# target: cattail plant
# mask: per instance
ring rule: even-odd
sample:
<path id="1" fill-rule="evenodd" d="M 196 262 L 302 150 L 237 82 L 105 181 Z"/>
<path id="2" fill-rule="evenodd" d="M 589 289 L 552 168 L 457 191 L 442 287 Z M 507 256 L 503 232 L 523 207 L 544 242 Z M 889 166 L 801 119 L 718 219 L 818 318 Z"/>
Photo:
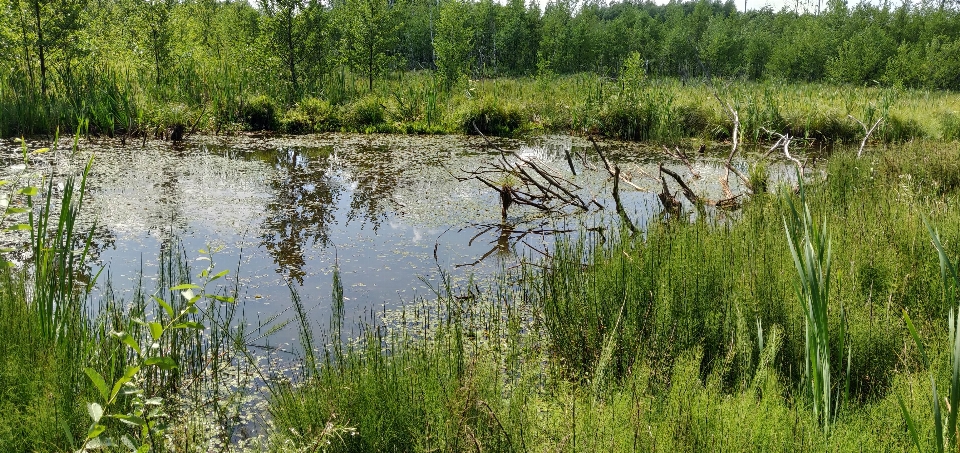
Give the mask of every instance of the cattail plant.
<path id="1" fill-rule="evenodd" d="M 812 398 L 813 407 L 815 418 L 822 421 L 825 435 L 829 433 L 832 404 L 831 394 L 830 345 L 828 322 L 828 308 L 829 282 L 831 266 L 831 247 L 829 234 L 825 221 L 819 230 L 815 226 L 805 198 L 802 176 L 798 173 L 800 184 L 800 207 L 796 205 L 790 197 L 784 197 L 789 209 L 783 220 L 791 253 L 799 278 L 796 288 L 797 297 L 803 307 L 805 322 L 805 335 L 803 389 L 805 394 Z"/>

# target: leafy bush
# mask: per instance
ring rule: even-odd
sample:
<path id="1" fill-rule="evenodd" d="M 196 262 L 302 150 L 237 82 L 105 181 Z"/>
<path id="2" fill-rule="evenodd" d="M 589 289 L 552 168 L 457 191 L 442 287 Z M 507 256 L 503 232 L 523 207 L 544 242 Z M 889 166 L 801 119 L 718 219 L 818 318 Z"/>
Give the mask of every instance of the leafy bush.
<path id="1" fill-rule="evenodd" d="M 499 101 L 493 98 L 481 98 L 472 103 L 465 112 L 461 113 L 459 122 L 461 130 L 469 134 L 476 134 L 474 126 L 482 133 L 487 135 L 506 136 L 514 134 L 524 126 L 523 116 L 519 108 L 512 104 Z"/>
<path id="2" fill-rule="evenodd" d="M 269 97 L 264 95 L 260 95 L 249 99 L 247 103 L 243 104 L 240 109 L 240 117 L 249 130 L 272 130 L 276 128 L 276 113 L 277 107 L 274 101 Z"/>
<path id="3" fill-rule="evenodd" d="M 382 101 L 378 96 L 370 94 L 360 98 L 347 106 L 343 118 L 343 125 L 345 129 L 356 131 L 367 131 L 369 128 L 374 130 L 382 126 L 385 122 L 385 109 Z"/>
<path id="4" fill-rule="evenodd" d="M 942 139 L 946 141 L 955 141 L 960 139 L 960 116 L 958 116 L 957 112 L 946 112 L 941 114 L 940 119 L 940 128 Z"/>
<path id="5" fill-rule="evenodd" d="M 296 108 L 286 111 L 280 120 L 280 129 L 282 132 L 295 134 L 312 132 L 313 126 L 312 122 L 309 116 L 301 110 Z"/>
<path id="6" fill-rule="evenodd" d="M 313 130 L 317 132 L 338 130 L 339 122 L 336 110 L 328 101 L 312 97 L 308 97 L 299 102 L 298 109 L 308 116 L 313 126 Z"/>

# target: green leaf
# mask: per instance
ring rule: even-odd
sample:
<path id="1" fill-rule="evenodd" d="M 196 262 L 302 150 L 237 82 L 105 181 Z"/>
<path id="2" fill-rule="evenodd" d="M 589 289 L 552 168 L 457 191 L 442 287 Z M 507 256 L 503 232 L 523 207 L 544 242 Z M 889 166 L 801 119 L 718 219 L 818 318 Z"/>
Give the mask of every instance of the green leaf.
<path id="1" fill-rule="evenodd" d="M 19 189 L 16 193 L 28 196 L 35 196 L 39 193 L 37 188 L 35 187 L 30 186 Z"/>
<path id="2" fill-rule="evenodd" d="M 119 338 L 122 342 L 135 351 L 138 355 L 142 355 L 142 350 L 136 339 L 132 337 L 129 333 L 123 332 L 119 332 Z"/>
<path id="3" fill-rule="evenodd" d="M 194 284 L 191 284 L 187 283 L 189 284 L 183 284 L 175 286 L 170 288 L 170 291 L 178 291 L 190 289 L 194 289 L 198 290 L 203 288 Z"/>
<path id="4" fill-rule="evenodd" d="M 106 429 L 105 425 L 98 424 L 94 424 L 87 433 L 86 440 L 90 441 L 91 440 L 95 439 L 101 435 Z"/>
<path id="5" fill-rule="evenodd" d="M 29 224 L 19 223 L 21 224 L 16 224 L 6 228 L 6 230 L 11 231 L 28 231 L 32 229 L 30 225 Z"/>
<path id="6" fill-rule="evenodd" d="M 202 330 L 206 327 L 202 323 L 198 322 L 189 321 L 185 321 L 174 325 L 169 328 L 174 329 L 179 329 L 186 328 Z"/>
<path id="7" fill-rule="evenodd" d="M 147 405 L 151 405 L 158 406 L 163 404 L 163 398 L 159 397 L 153 397 L 145 400 L 144 399 L 144 404 Z"/>
<path id="8" fill-rule="evenodd" d="M 45 148 L 41 148 L 34 151 L 33 150 L 33 154 L 42 154 L 50 151 L 50 148 L 46 147 Z"/>
<path id="9" fill-rule="evenodd" d="M 127 366 L 124 375 L 115 382 L 110 396 L 109 402 L 113 402 L 123 386 L 125 384 L 128 382 L 139 372 L 140 368 L 139 366 Z"/>
<path id="10" fill-rule="evenodd" d="M 106 383 L 104 379 L 97 371 L 90 367 L 86 367 L 84 371 L 95 386 L 104 400 L 107 400 L 108 396 L 108 388 Z"/>
<path id="11" fill-rule="evenodd" d="M 144 365 L 148 366 L 152 366 L 156 365 L 163 370 L 171 370 L 177 368 L 177 364 L 174 360 L 169 357 L 152 357 L 144 361 Z"/>
<path id="12" fill-rule="evenodd" d="M 30 209 L 26 208 L 9 207 L 5 210 L 5 214 L 7 215 L 18 214 L 26 213 L 30 212 Z"/>
<path id="13" fill-rule="evenodd" d="M 913 324 L 906 310 L 904 308 L 903 316 L 907 326 L 909 332 L 912 337 L 917 345 L 922 358 L 924 362 L 925 367 L 929 367 L 930 363 L 927 355 L 918 334 L 916 329 Z"/>
<path id="14" fill-rule="evenodd" d="M 181 294 L 184 298 L 190 302 L 195 302 L 196 297 L 197 297 L 192 289 L 187 289 L 183 291 L 182 290 Z"/>
<path id="15" fill-rule="evenodd" d="M 174 318 L 174 310 L 171 305 L 167 303 L 163 300 L 155 296 L 152 296 L 155 301 L 161 306 L 170 318 Z"/>
<path id="16" fill-rule="evenodd" d="M 105 437 L 96 437 L 89 440 L 86 444 L 86 450 L 93 450 L 104 449 L 115 446 L 115 445 L 112 439 Z"/>
<path id="17" fill-rule="evenodd" d="M 212 295 L 208 295 L 207 297 L 211 299 L 226 303 L 235 303 L 235 298 L 226 296 Z"/>
<path id="18" fill-rule="evenodd" d="M 93 402 L 87 404 L 88 413 L 94 423 L 98 423 L 102 417 L 104 412 L 103 408 L 97 403 Z"/>
<path id="19" fill-rule="evenodd" d="M 153 340 L 159 340 L 164 330 L 162 325 L 158 322 L 150 322 L 149 325 L 151 333 Z"/>
<path id="20" fill-rule="evenodd" d="M 119 414 L 110 415 L 110 417 L 120 420 L 120 421 L 133 426 L 146 426 L 146 421 L 139 417 L 131 415 Z"/>
<path id="21" fill-rule="evenodd" d="M 211 282 L 216 280 L 225 276 L 229 273 L 229 269 L 220 272 L 213 276 L 209 281 Z"/>

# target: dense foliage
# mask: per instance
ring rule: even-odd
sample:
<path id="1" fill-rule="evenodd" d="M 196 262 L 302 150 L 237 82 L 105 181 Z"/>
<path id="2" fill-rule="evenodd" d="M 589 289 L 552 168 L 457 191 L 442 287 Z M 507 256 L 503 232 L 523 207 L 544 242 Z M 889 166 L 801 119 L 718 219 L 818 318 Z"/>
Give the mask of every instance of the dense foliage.
<path id="1" fill-rule="evenodd" d="M 80 118 L 90 118 L 92 129 L 108 133 L 195 120 L 183 112 L 203 106 L 220 124 L 241 119 L 248 99 L 261 95 L 289 107 L 310 96 L 337 106 L 373 90 L 378 79 L 397 77 L 410 70 L 436 71 L 438 88 L 446 89 L 468 78 L 563 74 L 587 71 L 619 78 L 627 65 L 647 76 L 669 76 L 686 80 L 715 76 L 759 80 L 817 81 L 932 89 L 960 88 L 960 11 L 948 4 L 856 5 L 834 0 L 813 8 L 739 11 L 733 2 L 618 3 L 551 1 L 543 8 L 522 1 L 462 0 L 261 0 L 254 5 L 244 0 L 3 0 L 0 11 L 0 135 L 28 134 L 75 126 Z"/>

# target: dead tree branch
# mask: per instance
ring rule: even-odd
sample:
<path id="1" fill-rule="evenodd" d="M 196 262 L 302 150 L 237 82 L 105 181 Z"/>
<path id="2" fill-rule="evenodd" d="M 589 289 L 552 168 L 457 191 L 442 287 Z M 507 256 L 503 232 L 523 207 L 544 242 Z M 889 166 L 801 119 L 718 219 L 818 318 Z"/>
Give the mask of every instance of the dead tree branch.
<path id="1" fill-rule="evenodd" d="M 786 158 L 794 162 L 798 169 L 802 174 L 804 170 L 805 164 L 795 157 L 790 154 L 789 147 L 790 143 L 792 139 L 789 134 L 782 134 L 763 128 L 763 130 L 770 134 L 775 135 L 779 137 L 777 144 L 782 144 L 783 151 Z"/>
<path id="2" fill-rule="evenodd" d="M 500 159 L 496 162 L 472 171 L 461 170 L 461 176 L 453 175 L 458 181 L 476 180 L 498 192 L 501 205 L 501 220 L 505 223 L 507 219 L 507 211 L 513 203 L 529 206 L 545 212 L 556 212 L 567 206 L 574 206 L 585 211 L 590 209 L 589 203 L 573 192 L 582 188 L 563 178 L 544 169 L 532 160 L 523 158 L 515 153 L 509 153 L 513 158 L 508 158 L 508 152 L 496 145 L 473 125 L 477 132 L 489 146 L 499 151 Z M 498 175 L 504 179 L 498 182 L 487 175 Z"/>
<path id="3" fill-rule="evenodd" d="M 868 129 L 867 125 L 863 122 L 857 118 L 851 115 L 847 116 L 852 119 L 861 125 L 865 132 L 865 135 L 858 150 L 857 158 L 860 158 L 867 142 L 869 138 L 879 124 L 883 121 L 883 117 L 878 118 L 874 125 Z"/>
<path id="4" fill-rule="evenodd" d="M 729 195 L 729 173 L 732 172 L 739 178 L 748 191 L 754 192 L 753 188 L 749 181 L 749 179 L 733 166 L 732 162 L 739 148 L 740 134 L 740 123 L 738 111 L 729 104 L 721 99 L 718 93 L 714 90 L 714 96 L 726 110 L 733 122 L 732 141 L 731 151 L 725 164 L 726 171 L 722 184 Z"/>
<path id="5" fill-rule="evenodd" d="M 675 147 L 675 152 L 671 152 L 666 146 L 663 146 L 664 152 L 670 157 L 678 160 L 682 162 L 688 169 L 695 179 L 700 179 L 701 175 L 694 169 L 691 162 L 688 157 L 679 147 Z M 701 150 L 703 147 L 701 145 Z"/>
<path id="6" fill-rule="evenodd" d="M 677 182 L 685 196 L 692 204 L 697 205 L 701 204 L 701 198 L 694 193 L 692 189 L 688 186 L 678 174 L 660 164 L 659 168 L 660 172 L 664 173 L 673 178 Z"/>
<path id="7" fill-rule="evenodd" d="M 593 137 L 589 137 L 589 139 L 593 145 L 596 152 L 601 159 L 607 172 L 613 177 L 615 173 L 613 168 L 603 154 Z M 619 175 L 620 180 L 635 188 L 636 190 L 640 191 L 644 191 L 644 190 L 622 175 Z"/>

